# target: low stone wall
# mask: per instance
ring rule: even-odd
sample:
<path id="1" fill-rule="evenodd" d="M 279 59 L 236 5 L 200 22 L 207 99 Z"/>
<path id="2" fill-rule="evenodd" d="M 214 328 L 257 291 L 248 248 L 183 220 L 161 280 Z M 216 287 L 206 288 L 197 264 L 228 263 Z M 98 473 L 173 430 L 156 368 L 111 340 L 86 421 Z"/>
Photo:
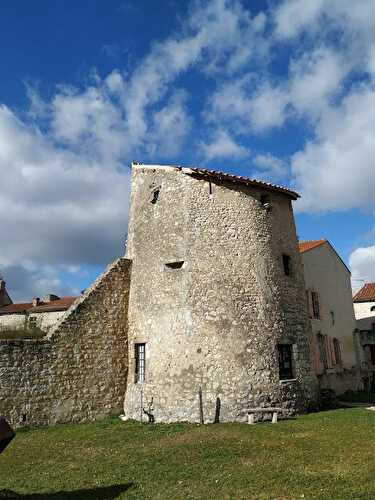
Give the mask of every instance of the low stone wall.
<path id="1" fill-rule="evenodd" d="M 73 305 L 43 340 L 0 340 L 0 414 L 5 416 L 14 427 L 49 425 L 61 422 L 80 422 L 103 418 L 107 415 L 121 412 L 126 383 L 128 361 L 127 348 L 127 320 L 131 262 L 122 258 L 112 264 L 96 281 Z"/>

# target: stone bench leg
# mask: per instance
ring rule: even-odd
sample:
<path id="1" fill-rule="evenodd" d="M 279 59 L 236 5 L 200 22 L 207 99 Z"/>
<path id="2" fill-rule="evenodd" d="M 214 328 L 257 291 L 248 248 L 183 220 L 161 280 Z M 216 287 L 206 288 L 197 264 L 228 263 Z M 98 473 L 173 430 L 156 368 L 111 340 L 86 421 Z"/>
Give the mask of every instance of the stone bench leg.
<path id="1" fill-rule="evenodd" d="M 248 424 L 252 424 L 256 423 L 254 421 L 254 415 L 253 413 L 249 413 L 248 416 Z"/>
<path id="2" fill-rule="evenodd" d="M 277 412 L 273 412 L 272 417 L 272 423 L 277 423 L 278 419 L 278 415 Z"/>

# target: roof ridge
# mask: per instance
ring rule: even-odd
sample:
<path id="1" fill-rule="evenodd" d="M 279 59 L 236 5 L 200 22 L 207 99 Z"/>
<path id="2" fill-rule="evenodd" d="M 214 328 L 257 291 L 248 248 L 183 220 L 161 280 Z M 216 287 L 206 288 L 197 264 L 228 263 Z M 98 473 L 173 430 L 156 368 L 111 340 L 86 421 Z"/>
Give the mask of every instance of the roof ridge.
<path id="1" fill-rule="evenodd" d="M 280 192 L 289 196 L 295 200 L 301 196 L 298 193 L 287 187 L 252 178 L 216 170 L 207 169 L 196 166 L 167 165 L 145 164 L 138 162 L 132 162 L 132 167 L 167 168 L 172 168 L 177 169 L 189 175 L 194 174 L 199 175 L 216 177 L 218 178 L 223 177 L 223 180 L 227 180 L 233 182 L 237 182 L 241 184 L 255 185 L 256 186 L 275 191 Z"/>

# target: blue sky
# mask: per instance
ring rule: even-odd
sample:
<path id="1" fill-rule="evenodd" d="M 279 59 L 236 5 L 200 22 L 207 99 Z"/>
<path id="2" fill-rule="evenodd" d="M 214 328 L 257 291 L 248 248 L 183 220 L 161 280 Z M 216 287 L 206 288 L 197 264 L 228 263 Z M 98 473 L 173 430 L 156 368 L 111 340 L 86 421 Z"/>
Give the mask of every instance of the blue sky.
<path id="1" fill-rule="evenodd" d="M 192 165 L 220 169 L 293 187 L 302 194 L 295 208 L 299 239 L 328 238 L 352 269 L 356 287 L 364 280 L 375 280 L 374 184 L 375 130 L 375 1 L 361 0 L 353 11 L 351 0 L 306 0 L 254 1 L 224 0 L 197 1 L 153 0 L 145 1 L 103 0 L 52 2 L 48 0 L 3 0 L 0 21 L 0 55 L 3 68 L 0 89 L 0 164 L 2 187 L 0 191 L 0 227 L 4 235 L 0 249 L 0 270 L 15 301 L 50 292 L 66 295 L 75 294 L 88 285 L 108 262 L 122 254 L 127 224 L 130 161 Z"/>

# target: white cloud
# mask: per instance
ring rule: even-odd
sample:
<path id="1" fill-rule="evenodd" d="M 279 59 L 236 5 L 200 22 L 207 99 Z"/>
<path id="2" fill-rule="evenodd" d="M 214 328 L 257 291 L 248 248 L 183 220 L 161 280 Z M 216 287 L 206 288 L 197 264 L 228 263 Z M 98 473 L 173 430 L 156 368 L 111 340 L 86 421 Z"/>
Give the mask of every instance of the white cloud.
<path id="1" fill-rule="evenodd" d="M 253 164 L 259 169 L 253 172 L 254 177 L 258 177 L 262 179 L 266 178 L 269 180 L 274 181 L 287 178 L 288 172 L 288 166 L 286 162 L 268 153 L 266 154 L 257 154 L 253 160 Z"/>
<path id="2" fill-rule="evenodd" d="M 43 282 L 43 276 L 52 280 L 51 266 L 56 266 L 55 279 L 60 273 L 56 270 L 64 265 L 103 264 L 121 253 L 121 240 L 125 236 L 128 205 L 129 176 L 128 169 L 118 170 L 116 163 L 104 164 L 87 155 L 79 155 L 64 148 L 59 148 L 34 125 L 29 126 L 22 122 L 7 107 L 1 106 L 0 111 L 0 168 L 2 183 L 0 195 L 0 224 L 2 235 L 0 258 L 0 268 L 12 289 L 12 284 L 8 274 L 15 277 L 18 268 L 25 273 L 25 295 L 27 282 L 26 275 L 35 277 L 35 285 Z"/>
<path id="3" fill-rule="evenodd" d="M 332 98 L 339 94 L 341 83 L 350 70 L 352 66 L 349 62 L 344 61 L 340 54 L 327 47 L 321 47 L 290 61 L 289 79 L 273 85 L 270 81 L 258 80 L 254 75 L 250 74 L 224 84 L 211 96 L 208 109 L 205 115 L 207 120 L 216 124 L 232 122 L 237 132 L 251 131 L 257 133 L 266 131 L 273 128 L 282 127 L 288 119 L 304 118 L 310 121 L 315 121 L 324 113 Z"/>
<path id="4" fill-rule="evenodd" d="M 370 246 L 368 247 L 361 247 L 352 252 L 349 258 L 349 262 L 352 273 L 353 287 L 359 288 L 366 282 L 375 282 L 375 246 Z"/>
<path id="5" fill-rule="evenodd" d="M 299 34 L 299 32 L 307 26 L 313 25 L 320 14 L 324 5 L 324 0 L 287 0 L 282 2 L 279 8 L 275 10 L 276 34 L 281 37 L 292 38 Z"/>
<path id="6" fill-rule="evenodd" d="M 268 43 L 263 37 L 267 17 L 262 13 L 253 18 L 238 0 L 214 0 L 194 3 L 179 32 L 152 46 L 149 52 L 128 75 L 116 68 L 103 79 L 94 71 L 88 85 L 78 89 L 66 83 L 59 84 L 51 100 L 44 101 L 35 87 L 27 87 L 31 107 L 23 120 L 5 106 L 0 107 L 0 168 L 2 183 L 0 194 L 0 226 L 3 237 L 0 255 L 0 267 L 12 290 L 12 279 L 17 297 L 29 298 L 32 286 L 35 293 L 44 293 L 41 289 L 49 284 L 47 291 L 55 292 L 70 288 L 60 280 L 65 270 L 103 264 L 124 251 L 121 244 L 126 233 L 129 178 L 127 162 L 138 157 L 169 157 L 178 154 L 191 130 L 192 120 L 187 107 L 189 96 L 186 91 L 173 89 L 172 84 L 183 73 L 195 66 L 201 73 L 213 75 L 218 71 L 225 73 L 238 71 L 253 58 L 266 57 Z M 222 133 L 215 150 L 211 144 L 211 154 L 244 154 L 244 150 Z"/>
<path id="7" fill-rule="evenodd" d="M 210 161 L 210 160 L 223 158 L 235 158 L 233 159 L 243 158 L 249 155 L 249 151 L 241 145 L 236 143 L 225 130 L 217 130 L 214 136 L 212 141 L 208 143 L 201 143 L 201 149 L 206 159 Z"/>
<path id="8" fill-rule="evenodd" d="M 375 182 L 374 169 L 375 147 L 375 116 L 371 111 L 375 106 L 375 91 L 366 86 L 362 86 L 347 96 L 340 107 L 328 109 L 317 127 L 317 138 L 308 142 L 303 150 L 295 154 L 292 159 L 292 170 L 297 188 L 302 193 L 302 197 L 298 204 L 300 209 L 309 211 L 344 210 L 355 208 L 363 208 L 370 209 L 375 207 Z"/>
<path id="9" fill-rule="evenodd" d="M 153 123 L 150 135 L 149 155 L 153 156 L 158 150 L 163 152 L 163 155 L 174 155 L 178 153 L 190 131 L 192 124 L 192 120 L 187 109 L 186 102 L 188 98 L 187 93 L 182 91 L 176 91 L 171 97 L 165 106 L 161 109 L 155 112 L 153 116 Z"/>

